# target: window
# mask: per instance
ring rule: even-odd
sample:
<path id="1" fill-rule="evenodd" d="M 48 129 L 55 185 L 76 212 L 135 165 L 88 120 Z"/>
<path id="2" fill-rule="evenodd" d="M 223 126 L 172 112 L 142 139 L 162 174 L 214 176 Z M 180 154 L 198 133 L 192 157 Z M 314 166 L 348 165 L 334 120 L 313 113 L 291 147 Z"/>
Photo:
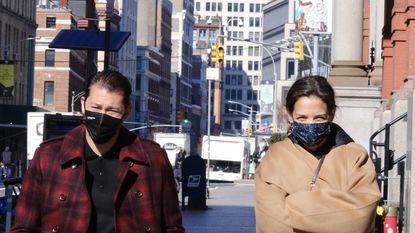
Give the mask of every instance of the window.
<path id="1" fill-rule="evenodd" d="M 200 11 L 200 2 L 196 2 L 196 11 Z"/>
<path id="2" fill-rule="evenodd" d="M 231 81 L 231 76 L 230 75 L 226 75 L 225 82 L 226 85 L 230 85 Z"/>
<path id="3" fill-rule="evenodd" d="M 252 70 L 253 68 L 253 62 L 252 61 L 248 61 L 248 70 Z"/>
<path id="4" fill-rule="evenodd" d="M 140 91 L 141 89 L 141 74 L 137 74 L 136 76 L 136 80 L 135 81 L 136 83 L 135 88 L 136 86 L 136 91 Z"/>
<path id="5" fill-rule="evenodd" d="M 232 75 L 231 84 L 233 85 L 237 85 L 237 76 L 236 75 Z"/>
<path id="6" fill-rule="evenodd" d="M 258 46 L 254 48 L 254 55 L 256 56 L 260 56 L 259 50 L 259 46 Z"/>
<path id="7" fill-rule="evenodd" d="M 255 27 L 260 27 L 260 18 L 259 17 L 255 17 Z"/>
<path id="8" fill-rule="evenodd" d="M 242 75 L 238 75 L 237 77 L 238 85 L 243 85 L 243 82 Z"/>
<path id="9" fill-rule="evenodd" d="M 217 6 L 218 13 L 219 12 L 223 11 L 222 10 L 222 4 L 220 1 Z"/>
<path id="10" fill-rule="evenodd" d="M 52 81 L 45 81 L 44 84 L 44 104 L 45 106 L 49 106 L 54 104 L 54 82 Z"/>
<path id="11" fill-rule="evenodd" d="M 228 12 L 232 12 L 232 3 L 228 3 Z"/>
<path id="12" fill-rule="evenodd" d="M 237 69 L 237 61 L 233 60 L 232 63 L 232 69 L 235 70 Z"/>
<path id="13" fill-rule="evenodd" d="M 233 11 L 236 12 L 238 12 L 238 3 L 234 3 Z"/>
<path id="14" fill-rule="evenodd" d="M 46 28 L 56 28 L 56 17 L 46 17 Z"/>
<path id="15" fill-rule="evenodd" d="M 252 68 L 256 71 L 260 70 L 259 69 L 259 62 L 258 61 L 254 61 L 254 68 Z"/>
<path id="16" fill-rule="evenodd" d="M 210 11 L 210 2 L 206 2 L 205 9 L 206 11 Z"/>
<path id="17" fill-rule="evenodd" d="M 250 17 L 249 20 L 249 26 L 252 27 L 254 26 L 254 17 Z"/>
<path id="18" fill-rule="evenodd" d="M 236 98 L 236 90 L 232 89 L 231 92 L 231 100 L 235 100 Z"/>
<path id="19" fill-rule="evenodd" d="M 55 50 L 47 49 L 45 52 L 45 66 L 47 67 L 51 67 L 55 66 Z"/>
<path id="20" fill-rule="evenodd" d="M 237 90 L 237 100 L 242 100 L 242 90 Z"/>
<path id="21" fill-rule="evenodd" d="M 226 55 L 231 55 L 231 46 L 227 46 L 226 49 Z"/>
<path id="22" fill-rule="evenodd" d="M 291 59 L 289 60 L 287 60 L 287 75 L 286 79 L 289 80 L 295 79 L 295 61 Z"/>
<path id="23" fill-rule="evenodd" d="M 232 123 L 231 121 L 226 121 L 224 122 L 225 124 L 225 129 L 231 129 L 231 124 L 232 126 L 231 122 Z"/>
<path id="24" fill-rule="evenodd" d="M 237 46 L 232 46 L 232 55 L 235 55 L 236 57 L 237 53 Z"/>
<path id="25" fill-rule="evenodd" d="M 243 62 L 242 61 L 238 61 L 238 65 L 237 69 L 239 70 L 243 70 Z"/>
<path id="26" fill-rule="evenodd" d="M 255 4 L 255 12 L 260 12 L 261 10 L 261 4 Z"/>
<path id="27" fill-rule="evenodd" d="M 225 100 L 229 100 L 230 98 L 230 90 L 228 89 L 226 90 L 225 91 Z"/>
<path id="28" fill-rule="evenodd" d="M 227 71 L 228 69 L 229 71 L 231 64 L 230 60 L 227 60 L 226 63 L 226 67 L 225 65 Z"/>
<path id="29" fill-rule="evenodd" d="M 248 49 L 248 54 L 249 56 L 253 56 L 253 46 L 249 46 Z"/>
<path id="30" fill-rule="evenodd" d="M 240 3 L 239 8 L 239 12 L 244 12 L 244 3 Z"/>
<path id="31" fill-rule="evenodd" d="M 247 90 L 247 100 L 252 100 L 252 90 Z"/>
<path id="32" fill-rule="evenodd" d="M 241 128 L 241 121 L 234 121 L 234 123 L 235 129 L 236 129 L 240 130 Z"/>
<path id="33" fill-rule="evenodd" d="M 211 12 L 212 11 L 216 11 L 216 2 L 212 2 Z"/>
<path id="34" fill-rule="evenodd" d="M 251 3 L 250 5 L 249 12 L 254 12 L 254 5 L 256 4 Z"/>
<path id="35" fill-rule="evenodd" d="M 238 49 L 238 54 L 239 56 L 243 56 L 243 46 L 239 46 Z"/>
<path id="36" fill-rule="evenodd" d="M 259 91 L 255 90 L 253 92 L 253 100 L 258 100 L 258 92 Z"/>

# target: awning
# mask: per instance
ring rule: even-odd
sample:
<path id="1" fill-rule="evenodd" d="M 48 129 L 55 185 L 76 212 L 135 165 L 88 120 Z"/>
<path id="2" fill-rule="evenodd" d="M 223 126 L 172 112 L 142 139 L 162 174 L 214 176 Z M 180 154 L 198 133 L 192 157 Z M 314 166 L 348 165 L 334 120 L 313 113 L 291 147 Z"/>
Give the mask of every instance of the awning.
<path id="1" fill-rule="evenodd" d="M 80 30 L 62 29 L 49 45 L 50 48 L 77 49 L 88 50 L 105 50 L 105 31 L 89 30 Z M 110 32 L 110 42 L 109 51 L 118 51 L 127 40 L 131 33 L 129 32 L 113 31 L 115 32 Z"/>
<path id="2" fill-rule="evenodd" d="M 26 128 L 27 122 L 27 112 L 34 112 L 38 111 L 38 108 L 34 106 L 22 105 L 0 105 L 0 127 L 3 128 Z"/>

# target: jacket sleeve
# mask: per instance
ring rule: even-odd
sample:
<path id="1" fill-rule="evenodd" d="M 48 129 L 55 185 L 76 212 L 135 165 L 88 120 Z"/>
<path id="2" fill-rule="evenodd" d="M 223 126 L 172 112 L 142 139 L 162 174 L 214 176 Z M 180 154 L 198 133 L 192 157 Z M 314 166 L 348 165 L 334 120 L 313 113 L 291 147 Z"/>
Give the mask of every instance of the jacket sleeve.
<path id="1" fill-rule="evenodd" d="M 176 190 L 176 184 L 174 179 L 172 167 L 168 161 L 168 158 L 164 150 L 162 150 L 163 156 L 165 157 L 163 165 L 163 185 L 162 183 L 163 191 L 162 195 L 163 201 L 162 199 L 163 207 L 163 216 L 166 229 L 165 228 L 166 232 L 183 233 L 185 232 L 184 228 L 182 225 L 182 217 L 181 212 L 179 206 L 178 196 Z"/>
<path id="2" fill-rule="evenodd" d="M 278 233 L 276 232 L 286 233 L 293 232 L 290 222 L 290 217 L 288 211 L 285 207 L 285 201 L 287 193 L 280 188 L 276 185 L 271 183 L 265 182 L 262 178 L 261 168 L 260 167 L 257 171 L 255 178 L 255 205 L 256 227 L 256 233 Z"/>
<path id="3" fill-rule="evenodd" d="M 343 190 L 329 189 L 318 189 L 318 180 L 315 189 L 311 191 L 303 190 L 292 194 L 287 197 L 286 202 L 287 208 L 289 212 L 292 226 L 295 230 L 315 232 L 370 232 L 373 228 L 373 222 L 375 215 L 375 211 L 380 195 L 375 176 L 376 177 L 373 164 L 365 152 L 357 157 L 356 161 L 349 161 L 354 163 L 347 179 L 347 185 Z"/>
<path id="4" fill-rule="evenodd" d="M 40 151 L 39 147 L 36 151 L 34 156 L 26 173 L 22 184 L 22 188 L 17 202 L 16 210 L 16 214 L 11 231 L 12 233 L 17 232 L 40 232 L 41 222 L 41 204 L 43 203 L 42 184 L 42 176 L 40 166 Z"/>

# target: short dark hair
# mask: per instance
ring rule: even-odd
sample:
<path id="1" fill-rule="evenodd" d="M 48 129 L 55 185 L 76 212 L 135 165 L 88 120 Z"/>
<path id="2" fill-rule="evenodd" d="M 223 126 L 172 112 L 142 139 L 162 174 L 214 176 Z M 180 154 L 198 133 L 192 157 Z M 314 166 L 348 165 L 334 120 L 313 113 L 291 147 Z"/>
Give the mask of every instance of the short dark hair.
<path id="1" fill-rule="evenodd" d="M 299 98 L 304 97 L 312 96 L 313 95 L 321 99 L 327 106 L 328 113 L 333 116 L 335 112 L 336 106 L 335 99 L 335 95 L 334 91 L 332 87 L 329 83 L 326 78 L 319 76 L 310 76 L 304 77 L 296 80 L 289 90 L 286 97 L 286 105 L 287 111 L 291 114 L 293 113 L 295 104 Z"/>
<path id="2" fill-rule="evenodd" d="M 130 97 L 132 90 L 131 85 L 129 80 L 118 71 L 107 70 L 100 72 L 94 74 L 88 78 L 85 87 L 85 97 L 86 99 L 89 95 L 91 85 L 97 84 L 101 86 L 111 92 L 118 92 L 122 93 L 123 97 L 123 103 L 126 108 L 130 105 Z"/>

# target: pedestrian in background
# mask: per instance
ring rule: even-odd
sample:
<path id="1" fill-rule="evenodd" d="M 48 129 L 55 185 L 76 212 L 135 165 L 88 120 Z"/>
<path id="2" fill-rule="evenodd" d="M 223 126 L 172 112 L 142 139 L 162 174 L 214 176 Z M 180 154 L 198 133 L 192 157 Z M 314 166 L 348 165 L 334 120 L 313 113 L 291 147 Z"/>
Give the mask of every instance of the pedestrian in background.
<path id="1" fill-rule="evenodd" d="M 11 232 L 94 232 L 98 233 L 131 232 L 184 232 L 172 168 L 165 152 L 157 143 L 139 138 L 122 126 L 122 122 L 127 118 L 131 110 L 130 98 L 131 87 L 127 78 L 115 71 L 104 71 L 93 76 L 87 86 L 85 96 L 80 99 L 85 122 L 61 137 L 42 143 L 36 152 L 24 179 L 16 210 L 16 216 Z"/>
<path id="2" fill-rule="evenodd" d="M 286 139 L 271 145 L 256 172 L 255 214 L 258 233 L 286 232 L 310 232 L 363 233 L 372 232 L 374 227 L 375 211 L 380 195 L 373 163 L 363 147 L 355 143 L 345 131 L 333 122 L 336 108 L 334 90 L 324 77 L 312 76 L 299 79 L 295 82 L 287 93 L 286 106 L 291 126 Z"/>

